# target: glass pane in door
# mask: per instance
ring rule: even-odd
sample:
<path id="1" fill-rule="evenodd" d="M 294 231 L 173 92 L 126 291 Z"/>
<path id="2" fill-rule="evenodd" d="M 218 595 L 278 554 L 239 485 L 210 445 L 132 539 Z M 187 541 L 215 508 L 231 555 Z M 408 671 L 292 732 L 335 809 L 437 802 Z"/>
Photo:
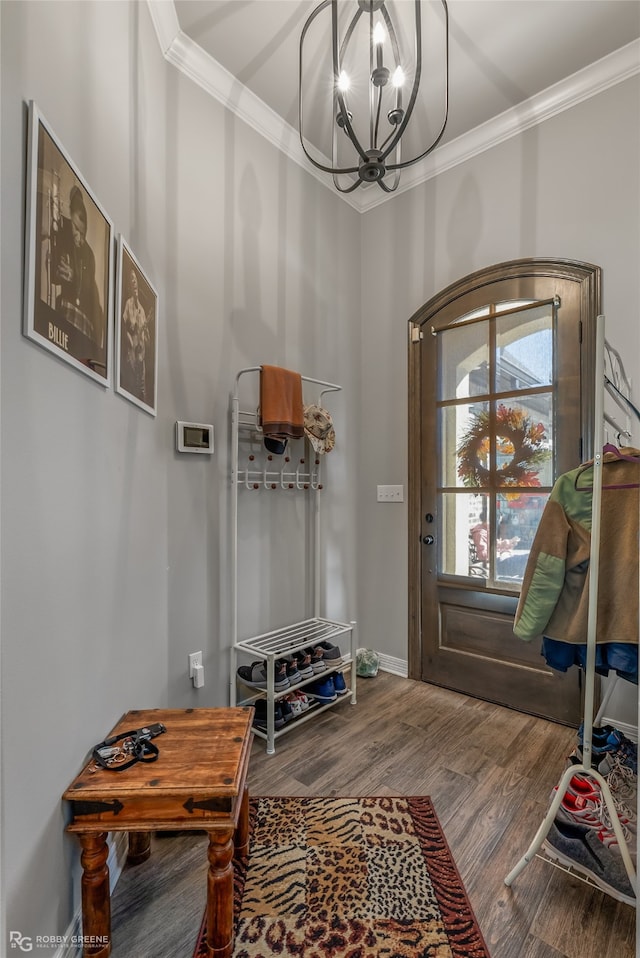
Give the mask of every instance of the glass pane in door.
<path id="1" fill-rule="evenodd" d="M 441 548 L 440 567 L 444 575 L 470 576 L 485 579 L 489 577 L 490 534 L 488 497 L 482 495 L 462 493 L 442 493 L 442 531 L 440 541 Z"/>
<path id="2" fill-rule="evenodd" d="M 489 422 L 487 430 L 489 437 L 490 453 L 495 456 L 495 485 L 506 487 L 551 486 L 553 479 L 553 408 L 551 392 L 529 395 L 520 395 L 500 401 L 492 405 L 493 421 Z"/>
<path id="3" fill-rule="evenodd" d="M 494 581 L 510 588 L 519 588 L 523 578 L 531 547 L 549 492 L 540 492 L 532 493 L 521 493 L 516 496 L 511 495 L 497 496 L 496 523 Z"/>
<path id="4" fill-rule="evenodd" d="M 488 326 L 484 323 L 472 323 L 465 326 L 450 328 L 445 336 L 440 336 L 438 341 L 440 378 L 439 383 L 440 400 L 459 399 L 489 393 L 489 344 L 487 338 Z"/>
<path id="5" fill-rule="evenodd" d="M 472 578 L 477 586 L 508 591 L 518 590 L 523 578 L 533 538 L 554 479 L 554 304 L 546 303 L 457 325 L 439 333 L 439 362 L 451 361 L 440 369 L 440 385 L 437 415 L 440 448 L 439 493 L 438 568 L 440 576 Z"/>
<path id="6" fill-rule="evenodd" d="M 446 487 L 457 486 L 476 486 L 482 483 L 476 479 L 481 479 L 485 469 L 489 470 L 489 441 L 481 439 L 474 445 L 471 454 L 478 469 L 471 475 L 466 467 L 467 463 L 457 454 L 460 447 L 478 422 L 489 421 L 489 404 L 485 402 L 470 403 L 465 402 L 446 406 L 438 410 L 438 426 L 442 449 L 447 451 L 441 456 L 441 485 Z"/>
<path id="7" fill-rule="evenodd" d="M 495 321 L 496 333 L 496 392 L 511 391 L 549 385 L 553 382 L 553 305 L 546 303 L 537 307 L 497 317 Z"/>
<path id="8" fill-rule="evenodd" d="M 548 497 L 548 492 L 536 492 L 493 496 L 451 492 L 442 493 L 442 529 L 440 541 L 440 570 L 443 575 L 467 577 L 484 580 L 483 585 L 517 590 L 522 582 L 534 536 Z"/>
<path id="9" fill-rule="evenodd" d="M 462 486 L 470 488 L 549 486 L 553 482 L 553 415 L 552 392 L 520 394 L 493 402 L 461 403 L 441 407 L 438 413 L 439 433 L 442 445 L 441 470 L 441 485 L 445 487 Z"/>

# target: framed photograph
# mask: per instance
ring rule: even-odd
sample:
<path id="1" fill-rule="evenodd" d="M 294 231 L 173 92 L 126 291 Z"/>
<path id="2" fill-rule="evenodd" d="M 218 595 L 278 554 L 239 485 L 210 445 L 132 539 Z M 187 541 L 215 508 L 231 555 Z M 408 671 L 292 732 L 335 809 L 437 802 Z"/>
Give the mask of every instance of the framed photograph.
<path id="1" fill-rule="evenodd" d="M 112 347 L 112 304 L 114 245 L 112 222 L 33 102 L 29 103 L 29 112 L 24 281 L 24 335 L 104 386 L 110 384 Z"/>
<path id="2" fill-rule="evenodd" d="M 152 415 L 156 416 L 157 376 L 158 354 L 157 346 L 158 294 L 124 239 L 121 235 L 118 244 L 116 324 L 116 391 Z"/>

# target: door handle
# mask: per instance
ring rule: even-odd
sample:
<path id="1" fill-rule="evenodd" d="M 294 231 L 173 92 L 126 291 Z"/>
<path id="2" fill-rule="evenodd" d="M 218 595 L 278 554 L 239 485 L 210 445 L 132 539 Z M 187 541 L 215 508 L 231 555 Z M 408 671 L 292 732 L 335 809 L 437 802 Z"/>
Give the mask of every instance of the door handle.
<path id="1" fill-rule="evenodd" d="M 434 543 L 435 539 L 433 535 L 426 535 L 422 538 L 422 542 L 427 545 L 430 545 Z"/>

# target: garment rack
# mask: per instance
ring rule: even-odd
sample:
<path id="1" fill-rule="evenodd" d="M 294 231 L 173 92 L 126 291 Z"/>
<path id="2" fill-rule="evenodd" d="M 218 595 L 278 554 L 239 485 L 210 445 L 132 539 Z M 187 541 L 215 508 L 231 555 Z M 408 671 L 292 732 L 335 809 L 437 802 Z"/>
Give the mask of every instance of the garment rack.
<path id="1" fill-rule="evenodd" d="M 568 767 L 560 779 L 553 799 L 546 815 L 526 852 L 505 878 L 503 883 L 509 887 L 531 860 L 537 856 L 554 820 L 570 781 L 577 773 L 597 781 L 601 790 L 632 889 L 637 898 L 636 873 L 609 786 L 605 777 L 592 767 L 592 747 L 593 725 L 600 720 L 613 689 L 613 682 L 594 720 L 596 640 L 601 517 L 604 423 L 609 420 L 604 411 L 605 391 L 620 405 L 618 398 L 610 387 L 611 381 L 606 372 L 606 363 L 615 364 L 615 378 L 622 381 L 630 393 L 629 385 L 620 356 L 605 339 L 605 316 L 599 315 L 596 321 L 594 423 L 594 447 L 592 505 L 591 549 L 588 612 L 582 762 Z M 586 881 L 594 887 L 598 886 L 562 865 L 552 862 L 556 867 Z M 619 381 L 615 389 L 620 392 Z"/>
<path id="2" fill-rule="evenodd" d="M 274 664 L 276 659 L 323 641 L 337 642 L 339 638 L 349 639 L 350 649 L 339 670 L 350 666 L 350 704 L 356 704 L 356 622 L 344 623 L 320 616 L 321 569 L 320 552 L 321 524 L 320 492 L 323 488 L 321 472 L 322 456 L 311 455 L 299 457 L 295 466 L 288 456 L 273 456 L 263 451 L 261 460 L 251 453 L 242 469 L 239 462 L 239 449 L 241 435 L 250 443 L 262 445 L 264 436 L 257 407 L 242 409 L 240 403 L 240 390 L 243 377 L 261 373 L 261 365 L 243 368 L 237 373 L 231 401 L 231 521 L 232 525 L 231 544 L 231 631 L 230 703 L 235 706 L 237 700 L 236 671 L 238 652 L 266 660 L 267 732 L 254 728 L 255 733 L 266 740 L 267 755 L 275 753 L 275 739 L 289 727 L 276 732 L 274 720 L 274 703 L 282 693 L 276 693 L 274 686 Z M 301 490 L 313 496 L 312 569 L 312 617 L 244 639 L 238 637 L 238 494 L 240 489 L 253 490 Z M 342 390 L 341 386 L 306 376 L 301 376 L 303 384 L 318 388 L 316 401 L 321 406 L 325 395 Z M 336 703 L 332 703 L 311 709 L 293 722 L 296 727 Z M 313 680 L 298 683 L 304 686 Z"/>

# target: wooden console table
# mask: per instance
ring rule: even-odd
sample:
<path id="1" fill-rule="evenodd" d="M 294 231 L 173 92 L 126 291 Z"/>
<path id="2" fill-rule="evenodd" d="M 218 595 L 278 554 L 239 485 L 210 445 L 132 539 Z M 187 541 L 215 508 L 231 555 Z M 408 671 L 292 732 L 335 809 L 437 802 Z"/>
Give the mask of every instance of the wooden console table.
<path id="1" fill-rule="evenodd" d="M 77 834 L 82 848 L 82 905 L 84 956 L 107 958 L 111 951 L 110 904 L 107 834 L 113 831 L 129 831 L 129 862 L 138 863 L 149 857 L 151 831 L 202 830 L 208 832 L 207 935 L 209 958 L 231 958 L 233 947 L 233 856 L 248 853 L 248 793 L 246 779 L 252 735 L 253 708 L 215 708 L 207 709 L 129 711 L 109 733 L 110 737 L 161 721 L 167 730 L 152 741 L 160 749 L 157 762 L 136 764 L 121 772 L 102 769 L 91 771 L 94 764 L 91 760 L 64 793 L 63 798 L 71 803 L 72 818 L 66 830 Z"/>

